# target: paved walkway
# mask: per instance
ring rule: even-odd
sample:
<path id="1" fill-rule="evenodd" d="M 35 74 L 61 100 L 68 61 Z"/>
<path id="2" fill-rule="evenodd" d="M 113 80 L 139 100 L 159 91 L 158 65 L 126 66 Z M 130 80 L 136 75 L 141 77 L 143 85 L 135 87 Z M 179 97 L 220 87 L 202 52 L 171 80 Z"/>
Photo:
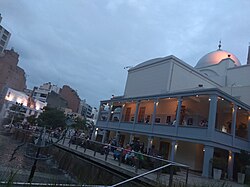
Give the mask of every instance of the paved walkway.
<path id="1" fill-rule="evenodd" d="M 121 163 L 119 167 L 119 165 L 118 161 L 113 159 L 113 155 L 109 154 L 106 161 L 105 160 L 105 155 L 101 155 L 98 151 L 94 157 L 94 151 L 87 149 L 84 153 L 84 148 L 71 144 L 69 148 L 69 139 L 66 139 L 63 145 L 63 141 L 61 141 L 58 144 L 72 151 L 77 151 L 75 152 L 80 153 L 92 160 L 100 162 L 108 166 L 112 166 L 112 168 L 124 173 L 127 174 L 129 173 L 131 177 L 147 172 L 149 170 L 142 169 L 138 169 L 137 173 L 135 172 L 135 168 L 129 165 Z M 217 180 L 205 178 L 195 174 L 191 172 L 189 172 L 188 180 L 188 184 L 191 185 L 204 185 L 208 184 L 212 186 L 217 186 L 220 184 L 229 187 L 241 187 L 245 186 L 232 181 L 222 180 Z M 185 184 L 186 176 L 186 172 L 185 170 L 181 170 L 181 172 L 177 172 L 177 175 L 174 175 L 173 180 L 176 183 L 180 183 Z M 169 175 L 167 174 L 160 174 L 160 177 L 158 181 L 162 184 L 163 184 L 167 185 L 169 180 Z M 157 181 L 157 175 L 156 173 L 152 173 L 142 178 L 142 180 L 147 181 Z"/>

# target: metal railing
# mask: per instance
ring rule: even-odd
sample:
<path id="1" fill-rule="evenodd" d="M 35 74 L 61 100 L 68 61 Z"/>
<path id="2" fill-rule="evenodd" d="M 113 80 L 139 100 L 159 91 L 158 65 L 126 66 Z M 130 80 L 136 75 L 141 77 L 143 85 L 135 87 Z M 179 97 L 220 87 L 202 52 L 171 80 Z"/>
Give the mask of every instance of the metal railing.
<path id="1" fill-rule="evenodd" d="M 149 159 L 152 159 L 156 161 L 154 162 L 158 162 L 157 167 L 157 168 L 152 169 L 152 168 L 148 171 L 144 173 L 138 175 L 134 177 L 113 185 L 112 187 L 118 186 L 123 184 L 129 182 L 133 181 L 141 177 L 148 175 L 157 171 L 161 171 L 165 168 L 169 168 L 169 179 L 168 186 L 171 187 L 173 184 L 174 167 L 178 167 L 186 169 L 185 184 L 187 187 L 189 171 L 189 166 L 175 162 L 146 154 L 139 152 L 132 151 L 125 148 L 123 148 L 111 145 L 106 143 L 102 143 L 97 141 L 89 140 L 78 138 L 73 136 L 73 138 L 77 138 L 75 140 L 75 147 L 72 147 L 72 143 L 69 141 L 67 146 L 72 149 L 78 150 L 80 145 L 83 149 L 83 153 L 86 153 L 86 150 L 91 150 L 93 151 L 93 155 L 95 158 L 97 152 L 103 155 L 104 160 L 107 161 L 108 157 L 109 156 L 113 156 L 115 160 L 116 159 L 114 155 L 114 154 L 118 153 L 119 156 L 117 156 L 118 166 L 121 166 L 122 160 L 122 154 L 124 150 L 128 152 L 132 153 L 136 156 L 135 157 L 139 155 Z M 134 165 L 134 172 L 138 174 L 139 165 L 139 161 L 140 160 L 136 159 Z M 61 143 L 61 144 L 65 146 L 65 142 L 66 136 Z M 159 175 L 161 174 L 157 173 L 157 179 L 159 180 Z M 160 165 L 164 163 L 166 163 L 164 165 L 160 166 Z M 111 150 L 115 150 L 116 151 L 111 151 Z"/>
<path id="2" fill-rule="evenodd" d="M 93 157 L 96 157 L 96 153 L 99 153 L 104 156 L 102 157 L 107 163 L 109 156 L 111 156 L 116 159 L 117 159 L 118 166 L 121 166 L 123 160 L 122 156 L 123 152 L 124 151 L 132 153 L 133 152 L 135 158 L 138 156 L 142 156 L 147 159 L 144 159 L 147 164 L 153 160 L 156 164 L 147 168 L 142 168 L 149 171 L 145 172 L 129 179 L 123 181 L 113 185 L 114 186 L 118 186 L 123 184 L 129 182 L 133 181 L 141 177 L 157 172 L 156 180 L 154 179 L 150 179 L 151 181 L 155 181 L 159 180 L 161 173 L 158 172 L 161 171 L 166 168 L 169 168 L 169 177 L 168 186 L 171 187 L 173 183 L 174 167 L 177 167 L 184 168 L 186 171 L 185 181 L 186 187 L 188 182 L 189 166 L 178 163 L 168 160 L 146 154 L 139 152 L 132 151 L 125 148 L 123 148 L 111 145 L 106 143 L 102 143 L 97 141 L 93 141 L 85 138 L 80 138 L 75 136 L 71 137 L 73 139 L 66 138 L 66 136 L 64 136 L 61 140 L 61 136 L 59 139 L 54 138 L 54 142 L 58 142 L 59 145 L 72 149 L 80 151 L 82 153 L 87 154 L 86 152 L 87 150 L 93 151 Z M 135 159 L 134 166 L 132 167 L 127 167 L 124 169 L 130 168 L 130 171 L 130 172 L 134 170 L 135 173 L 138 173 L 138 169 L 142 169 L 139 166 L 139 159 Z M 114 154 L 118 152 L 118 156 L 119 157 L 115 158 Z M 18 131 L 23 131 L 23 129 L 18 129 Z M 25 138 L 27 134 L 28 133 L 24 133 Z M 77 150 L 81 148 L 83 150 Z M 88 151 L 88 155 L 90 153 L 92 153 Z M 71 140 L 76 140 L 74 142 Z M 111 150 L 116 150 L 112 152 Z M 14 136 L 15 138 L 15 134 L 14 132 Z M 99 154 L 99 158 L 101 158 L 100 156 Z M 24 131 L 27 132 L 27 130 Z M 148 159 L 147 161 L 145 160 Z M 123 164 L 126 165 L 128 164 Z"/>

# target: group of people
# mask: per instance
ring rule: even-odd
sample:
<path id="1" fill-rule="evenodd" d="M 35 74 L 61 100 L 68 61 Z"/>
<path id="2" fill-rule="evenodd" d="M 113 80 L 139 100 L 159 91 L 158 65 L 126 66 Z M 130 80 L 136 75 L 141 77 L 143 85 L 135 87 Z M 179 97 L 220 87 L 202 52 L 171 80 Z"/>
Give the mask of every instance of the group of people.
<path id="1" fill-rule="evenodd" d="M 124 147 L 118 144 L 116 139 L 113 139 L 109 141 L 107 145 L 104 146 L 104 150 L 102 151 L 106 154 L 109 154 L 109 151 L 111 151 L 113 155 L 113 158 L 119 160 L 123 163 L 127 164 L 133 167 L 135 167 L 137 163 L 138 168 L 142 168 L 145 161 L 149 162 L 153 162 L 155 160 L 146 157 L 145 154 L 147 154 L 151 156 L 157 156 L 157 153 L 154 146 L 147 152 L 147 151 L 144 147 L 144 143 L 143 143 L 138 140 L 134 140 L 130 143 L 126 144 L 126 146 Z"/>

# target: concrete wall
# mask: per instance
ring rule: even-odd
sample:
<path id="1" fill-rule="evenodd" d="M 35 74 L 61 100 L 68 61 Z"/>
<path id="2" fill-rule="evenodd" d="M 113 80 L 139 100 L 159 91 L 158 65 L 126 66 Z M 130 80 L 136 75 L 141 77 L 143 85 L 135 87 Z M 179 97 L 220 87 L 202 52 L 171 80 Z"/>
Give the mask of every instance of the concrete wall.
<path id="1" fill-rule="evenodd" d="M 181 163 L 189 165 L 193 170 L 202 171 L 203 161 L 203 146 L 198 144 L 190 143 L 188 142 L 178 141 L 178 148 L 177 146 L 175 161 Z"/>
<path id="2" fill-rule="evenodd" d="M 169 91 L 172 92 L 184 90 L 195 89 L 199 88 L 200 83 L 202 86 L 203 84 L 203 88 L 212 88 L 217 87 L 213 83 L 205 78 L 195 71 L 192 70 L 187 68 L 183 65 L 180 63 L 174 63 L 174 65 L 171 79 L 171 83 Z"/>
<path id="3" fill-rule="evenodd" d="M 171 63 L 168 59 L 166 61 L 148 66 L 133 70 L 129 71 L 127 79 L 127 81 L 124 94 L 125 97 L 133 97 L 151 95 L 157 94 L 166 93 L 168 87 L 168 83 L 169 75 L 171 68 Z"/>

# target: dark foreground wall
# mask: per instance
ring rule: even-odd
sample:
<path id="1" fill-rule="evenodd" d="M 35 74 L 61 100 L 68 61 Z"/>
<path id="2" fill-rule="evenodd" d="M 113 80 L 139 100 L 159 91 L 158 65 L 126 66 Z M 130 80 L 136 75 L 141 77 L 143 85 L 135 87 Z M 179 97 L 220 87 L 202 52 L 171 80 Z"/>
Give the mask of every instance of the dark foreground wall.
<path id="1" fill-rule="evenodd" d="M 80 184 L 91 184 L 108 185 L 112 185 L 124 180 L 133 177 L 120 172 L 111 166 L 108 166 L 103 160 L 102 163 L 99 161 L 95 161 L 92 159 L 90 159 L 86 156 L 76 151 L 68 149 L 64 147 L 57 145 L 56 144 L 52 150 L 51 148 L 51 153 L 56 161 L 58 162 L 58 166 L 59 168 L 64 170 L 71 174 L 71 175 L 76 177 Z M 151 186 L 141 181 L 136 181 L 136 183 L 131 183 L 131 182 L 123 186 L 134 186 L 132 187 Z"/>

